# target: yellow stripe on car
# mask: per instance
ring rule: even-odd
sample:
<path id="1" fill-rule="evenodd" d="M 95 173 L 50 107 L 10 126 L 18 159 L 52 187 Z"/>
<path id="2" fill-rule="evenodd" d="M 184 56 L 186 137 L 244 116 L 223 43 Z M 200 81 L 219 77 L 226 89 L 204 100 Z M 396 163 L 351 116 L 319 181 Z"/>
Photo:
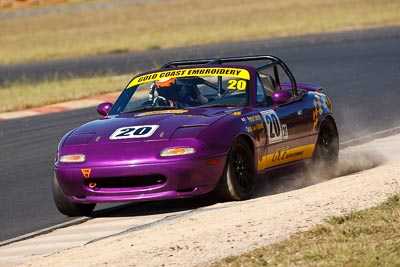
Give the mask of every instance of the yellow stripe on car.
<path id="1" fill-rule="evenodd" d="M 211 67 L 209 68 L 190 68 L 186 69 L 174 70 L 161 71 L 143 75 L 137 77 L 130 82 L 127 88 L 140 84 L 166 78 L 192 77 L 195 76 L 219 76 L 234 77 L 249 80 L 250 78 L 250 74 L 247 70 L 238 68 L 225 68 L 221 67 L 219 68 Z"/>
<path id="2" fill-rule="evenodd" d="M 277 166 L 286 163 L 303 159 L 310 158 L 312 155 L 315 147 L 314 143 L 309 145 L 293 148 L 283 148 L 278 150 L 271 154 L 262 157 L 258 164 L 258 172 L 267 168 Z"/>

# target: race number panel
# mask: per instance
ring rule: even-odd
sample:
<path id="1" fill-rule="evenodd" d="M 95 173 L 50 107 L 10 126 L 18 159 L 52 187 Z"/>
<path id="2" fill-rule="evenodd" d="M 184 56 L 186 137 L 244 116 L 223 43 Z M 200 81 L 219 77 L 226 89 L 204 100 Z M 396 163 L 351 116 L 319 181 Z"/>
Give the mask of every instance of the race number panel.
<path id="1" fill-rule="evenodd" d="M 280 142 L 283 140 L 284 136 L 287 137 L 287 130 L 286 128 L 284 133 L 281 123 L 278 116 L 274 110 L 268 110 L 266 111 L 261 112 L 262 118 L 263 118 L 265 122 L 267 127 L 267 131 L 268 139 L 270 144 Z"/>
<path id="2" fill-rule="evenodd" d="M 119 128 L 110 136 L 111 141 L 112 140 L 122 139 L 137 138 L 143 138 L 150 137 L 155 131 L 159 126 L 160 125 L 141 125 L 139 126 L 131 126 Z"/>

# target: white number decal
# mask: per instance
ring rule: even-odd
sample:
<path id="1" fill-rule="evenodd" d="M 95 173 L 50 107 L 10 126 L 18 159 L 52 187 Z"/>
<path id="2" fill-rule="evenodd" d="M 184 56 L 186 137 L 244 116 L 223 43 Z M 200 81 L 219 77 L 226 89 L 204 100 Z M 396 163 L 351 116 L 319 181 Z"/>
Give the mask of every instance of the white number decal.
<path id="1" fill-rule="evenodd" d="M 142 125 L 140 126 L 133 126 L 118 128 L 110 137 L 111 140 L 121 139 L 136 138 L 143 138 L 151 136 L 159 126 L 160 125 Z"/>
<path id="2" fill-rule="evenodd" d="M 281 142 L 283 139 L 283 135 L 284 135 L 282 128 L 281 123 L 275 111 L 271 110 L 267 110 L 267 111 L 260 112 L 267 126 L 267 133 L 270 145 L 272 143 Z"/>

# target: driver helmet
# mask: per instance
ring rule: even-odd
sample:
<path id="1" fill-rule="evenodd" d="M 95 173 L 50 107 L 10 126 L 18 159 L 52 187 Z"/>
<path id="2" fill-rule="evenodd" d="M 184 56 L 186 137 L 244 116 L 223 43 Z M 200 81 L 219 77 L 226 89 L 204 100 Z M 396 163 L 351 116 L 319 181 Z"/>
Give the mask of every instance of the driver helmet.
<path id="1" fill-rule="evenodd" d="M 167 104 L 171 106 L 175 106 L 177 98 L 176 82 L 176 78 L 166 78 L 154 81 L 150 87 L 149 97 L 149 101 L 155 102 L 157 98 L 161 97 L 162 100 Z M 158 97 L 155 98 L 155 92 L 157 92 Z"/>
<path id="2" fill-rule="evenodd" d="M 175 84 L 175 78 L 166 78 L 162 79 L 155 81 L 155 83 L 157 87 L 157 88 L 168 87 L 169 87 Z"/>

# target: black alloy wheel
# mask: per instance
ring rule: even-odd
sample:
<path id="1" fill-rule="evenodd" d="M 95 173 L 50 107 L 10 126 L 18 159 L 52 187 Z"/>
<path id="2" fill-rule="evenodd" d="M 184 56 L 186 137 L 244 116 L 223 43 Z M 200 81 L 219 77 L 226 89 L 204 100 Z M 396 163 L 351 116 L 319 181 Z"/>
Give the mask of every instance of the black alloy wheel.
<path id="1" fill-rule="evenodd" d="M 324 121 L 320 127 L 318 138 L 315 150 L 313 157 L 314 160 L 325 163 L 329 164 L 333 164 L 337 162 L 338 158 L 339 148 L 339 142 L 338 135 L 337 131 L 332 122 L 328 121 Z"/>
<path id="2" fill-rule="evenodd" d="M 224 173 L 217 187 L 217 194 L 225 200 L 242 200 L 249 199 L 254 191 L 255 183 L 255 174 L 254 157 L 252 152 L 247 143 L 244 139 L 240 138 L 234 142 L 228 155 Z"/>

